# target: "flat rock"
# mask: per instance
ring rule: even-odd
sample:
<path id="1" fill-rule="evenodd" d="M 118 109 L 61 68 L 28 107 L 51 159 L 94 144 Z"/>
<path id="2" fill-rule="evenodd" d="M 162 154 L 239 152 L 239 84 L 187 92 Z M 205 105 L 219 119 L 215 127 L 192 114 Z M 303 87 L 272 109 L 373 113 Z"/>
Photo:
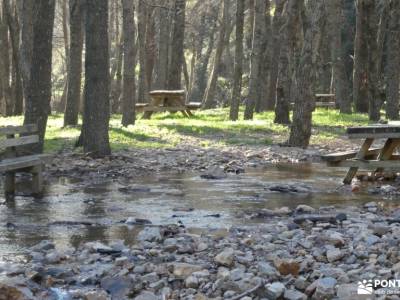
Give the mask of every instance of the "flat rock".
<path id="1" fill-rule="evenodd" d="M 142 241 L 154 242 L 158 242 L 162 241 L 162 238 L 160 230 L 158 227 L 147 227 L 140 231 L 137 237 L 138 240 L 144 242 Z"/>
<path id="2" fill-rule="evenodd" d="M 219 253 L 214 259 L 216 263 L 220 265 L 229 267 L 233 265 L 234 259 L 234 250 L 231 248 L 226 248 L 226 249 Z"/>
<path id="3" fill-rule="evenodd" d="M 181 278 L 186 278 L 191 275 L 192 275 L 192 273 L 200 271 L 203 269 L 201 266 L 192 264 L 185 263 L 181 263 L 177 262 L 172 264 L 171 265 L 173 269 L 173 273 L 176 277 Z"/>

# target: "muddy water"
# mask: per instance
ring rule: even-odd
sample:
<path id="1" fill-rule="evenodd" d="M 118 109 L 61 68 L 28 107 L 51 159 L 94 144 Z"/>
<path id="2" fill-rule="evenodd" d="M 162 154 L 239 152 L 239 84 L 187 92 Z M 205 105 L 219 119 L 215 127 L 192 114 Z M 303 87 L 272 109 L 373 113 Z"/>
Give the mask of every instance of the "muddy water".
<path id="1" fill-rule="evenodd" d="M 373 196 L 366 193 L 368 187 L 363 188 L 361 193 L 354 194 L 340 192 L 341 181 L 346 170 L 329 169 L 322 165 L 294 165 L 284 164 L 270 166 L 265 169 L 254 169 L 238 175 L 229 175 L 225 178 L 217 180 L 200 179 L 199 174 L 158 174 L 151 177 L 143 177 L 131 182 L 119 179 L 113 180 L 106 179 L 96 181 L 88 180 L 60 178 L 57 182 L 46 187 L 45 197 L 37 201 L 29 197 L 17 196 L 14 202 L 0 205 L 0 259 L 14 258 L 28 247 L 43 239 L 53 240 L 59 247 L 78 244 L 83 241 L 124 239 L 128 244 L 133 241 L 135 235 L 140 227 L 123 225 L 123 221 L 130 217 L 150 219 L 154 224 L 168 224 L 182 222 L 185 226 L 208 229 L 226 227 L 234 225 L 250 225 L 261 221 L 244 219 L 241 211 L 285 206 L 294 207 L 301 203 L 317 207 L 331 205 L 341 206 L 350 205 L 359 205 L 366 201 L 382 201 L 382 196 Z M 305 184 L 312 187 L 313 194 L 286 194 L 268 191 L 266 187 L 272 184 L 290 184 Z M 97 224 L 92 226 L 76 225 L 48 225 L 59 221 L 88 221 Z M 389 203 L 400 202 L 400 199 L 388 199 Z"/>

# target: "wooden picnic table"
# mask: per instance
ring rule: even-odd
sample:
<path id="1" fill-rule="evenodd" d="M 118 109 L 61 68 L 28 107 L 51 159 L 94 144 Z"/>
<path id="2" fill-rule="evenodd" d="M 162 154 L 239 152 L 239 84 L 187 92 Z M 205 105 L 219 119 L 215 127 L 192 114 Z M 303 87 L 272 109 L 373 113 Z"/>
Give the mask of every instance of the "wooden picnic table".
<path id="1" fill-rule="evenodd" d="M 373 125 L 356 127 L 351 127 L 347 129 L 346 133 L 349 139 L 363 139 L 362 145 L 358 151 L 351 151 L 335 153 L 323 156 L 322 159 L 326 161 L 329 167 L 349 167 L 347 174 L 342 183 L 350 184 L 359 169 L 371 170 L 377 173 L 381 173 L 385 170 L 400 170 L 400 155 L 394 154 L 396 149 L 400 146 L 400 125 L 388 124 L 377 124 Z M 385 141 L 383 147 L 375 148 L 371 148 L 372 145 L 375 139 L 384 139 Z"/>
<path id="2" fill-rule="evenodd" d="M 150 119 L 154 112 L 163 112 L 168 111 L 174 113 L 179 111 L 186 117 L 194 116 L 191 110 L 200 108 L 201 104 L 199 103 L 185 103 L 185 90 L 154 90 L 149 93 L 150 99 L 150 103 L 146 104 L 140 103 L 136 105 L 137 110 L 144 110 L 143 119 Z"/>

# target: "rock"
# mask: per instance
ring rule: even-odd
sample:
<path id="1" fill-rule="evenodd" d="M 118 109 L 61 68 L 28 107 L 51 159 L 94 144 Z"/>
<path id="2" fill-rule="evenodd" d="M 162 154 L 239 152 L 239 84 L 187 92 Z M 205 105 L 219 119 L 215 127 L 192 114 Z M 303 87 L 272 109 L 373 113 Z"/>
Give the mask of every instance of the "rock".
<path id="1" fill-rule="evenodd" d="M 285 285 L 280 282 L 273 282 L 275 283 L 267 284 L 265 287 L 266 294 L 265 296 L 269 299 L 274 300 L 280 298 L 283 294 L 286 288 L 285 289 Z"/>
<path id="2" fill-rule="evenodd" d="M 306 278 L 302 277 L 304 276 L 300 276 L 295 280 L 294 285 L 296 288 L 297 289 L 303 291 L 306 289 L 309 284 L 306 279 Z"/>
<path id="3" fill-rule="evenodd" d="M 173 273 L 176 277 L 181 278 L 186 278 L 191 275 L 192 275 L 192 273 L 200 271 L 203 269 L 201 266 L 186 263 L 182 263 L 176 262 L 178 263 L 174 263 L 171 265 L 173 269 Z"/>
<path id="4" fill-rule="evenodd" d="M 226 248 L 226 249 L 218 254 L 214 259 L 215 262 L 220 265 L 229 267 L 233 265 L 234 259 L 234 250 L 231 248 Z"/>
<path id="5" fill-rule="evenodd" d="M 147 227 L 140 231 L 137 237 L 138 240 L 142 242 L 144 241 L 153 242 L 158 242 L 162 241 L 162 238 L 160 230 L 158 227 Z"/>
<path id="6" fill-rule="evenodd" d="M 312 188 L 311 187 L 304 184 L 298 183 L 296 184 L 279 184 L 270 186 L 266 188 L 267 190 L 275 192 L 286 193 L 310 193 L 312 192 Z"/>
<path id="7" fill-rule="evenodd" d="M 209 246 L 208 245 L 207 243 L 201 242 L 198 245 L 197 243 L 196 250 L 197 252 L 201 252 L 207 250 Z"/>
<path id="8" fill-rule="evenodd" d="M 399 273 L 400 271 L 400 262 L 397 263 L 392 266 L 392 268 L 391 268 L 394 273 Z"/>
<path id="9" fill-rule="evenodd" d="M 30 290 L 26 287 L 25 283 L 21 280 L 16 278 L 12 278 L 1 276 L 0 279 L 0 300 L 28 300 L 35 299 Z"/>
<path id="10" fill-rule="evenodd" d="M 381 237 L 387 233 L 391 230 L 390 226 L 381 225 L 375 224 L 372 225 L 368 227 L 371 229 L 372 229 L 374 235 Z"/>
<path id="11" fill-rule="evenodd" d="M 159 300 L 159 298 L 153 293 L 149 291 L 144 291 L 139 294 L 139 295 L 134 298 L 134 300 Z"/>
<path id="12" fill-rule="evenodd" d="M 299 272 L 300 268 L 300 264 L 292 259 L 279 259 L 279 258 L 274 260 L 274 264 L 275 266 L 278 270 L 280 274 L 285 276 L 290 274 L 294 276 L 297 276 Z"/>
<path id="13" fill-rule="evenodd" d="M 188 276 L 185 281 L 185 286 L 188 288 L 194 288 L 194 289 L 198 288 L 199 284 L 199 280 L 194 276 Z"/>
<path id="14" fill-rule="evenodd" d="M 375 202 L 369 202 L 365 204 L 364 203 L 364 207 L 369 211 L 372 212 L 376 212 L 377 210 L 377 203 Z"/>
<path id="15" fill-rule="evenodd" d="M 90 291 L 85 294 L 85 300 L 108 300 L 110 299 L 108 295 L 105 291 L 101 290 L 97 290 L 95 291 Z"/>
<path id="16" fill-rule="evenodd" d="M 312 299 L 319 300 L 332 299 L 335 295 L 335 287 L 337 282 L 335 278 L 329 277 L 324 277 L 326 278 L 317 279 L 315 287 L 315 291 L 312 297 Z"/>
<path id="17" fill-rule="evenodd" d="M 293 289 L 287 289 L 284 294 L 284 299 L 291 300 L 307 300 L 307 296 L 301 292 Z"/>
<path id="18" fill-rule="evenodd" d="M 119 276 L 113 277 L 107 276 L 102 279 L 100 284 L 103 289 L 107 291 L 111 295 L 113 299 L 123 299 L 127 297 L 127 296 L 130 292 L 132 285 L 132 280 L 130 277 L 124 276 Z"/>
<path id="19" fill-rule="evenodd" d="M 341 259 L 342 257 L 343 259 L 344 254 L 341 250 L 337 248 L 332 248 L 334 249 L 328 249 L 326 255 L 329 262 L 333 262 Z"/>
<path id="20" fill-rule="evenodd" d="M 276 268 L 272 266 L 267 262 L 258 262 L 258 265 L 257 265 L 260 275 L 265 275 L 269 277 L 275 276 L 277 273 L 277 272 Z"/>
<path id="21" fill-rule="evenodd" d="M 125 224 L 130 225 L 142 225 L 151 224 L 153 223 L 149 220 L 140 218 L 129 217 L 125 222 Z"/>
<path id="22" fill-rule="evenodd" d="M 350 300 L 357 299 L 357 285 L 353 283 L 349 284 L 341 284 L 337 286 L 337 298 L 343 300 Z"/>
<path id="23" fill-rule="evenodd" d="M 380 238 L 375 235 L 369 235 L 365 238 L 365 242 L 366 242 L 368 246 L 371 246 L 379 242 L 380 240 Z"/>
<path id="24" fill-rule="evenodd" d="M 295 211 L 297 214 L 308 213 L 314 213 L 316 210 L 312 207 L 307 205 L 301 204 L 296 207 Z"/>
<path id="25" fill-rule="evenodd" d="M 343 236 L 341 233 L 334 231 L 328 231 L 324 236 L 324 240 L 337 247 L 342 247 L 345 245 L 345 241 Z"/>
<path id="26" fill-rule="evenodd" d="M 50 241 L 46 240 L 44 240 L 39 243 L 31 247 L 31 251 L 47 251 L 53 249 L 55 249 L 55 245 Z"/>

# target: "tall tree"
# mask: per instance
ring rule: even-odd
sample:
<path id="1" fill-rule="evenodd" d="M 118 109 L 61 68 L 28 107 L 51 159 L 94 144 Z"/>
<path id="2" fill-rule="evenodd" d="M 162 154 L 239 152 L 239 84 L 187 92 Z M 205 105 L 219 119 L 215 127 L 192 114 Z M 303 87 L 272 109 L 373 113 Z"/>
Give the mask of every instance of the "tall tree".
<path id="1" fill-rule="evenodd" d="M 353 99 L 356 112 L 367 113 L 369 109 L 368 96 L 368 79 L 367 75 L 368 71 L 368 48 L 366 36 L 366 30 L 368 27 L 368 20 L 367 15 L 365 11 L 365 4 L 367 0 L 357 0 L 356 5 L 357 16 L 356 17 L 356 32 L 354 46 L 354 58 L 353 81 Z"/>
<path id="2" fill-rule="evenodd" d="M 169 75 L 168 88 L 174 90 L 181 89 L 181 78 L 184 56 L 184 45 L 185 23 L 185 14 L 186 0 L 175 0 L 173 28 L 172 39 L 171 56 L 171 60 L 169 70 Z"/>
<path id="3" fill-rule="evenodd" d="M 266 96 L 268 100 L 273 103 L 275 107 L 277 96 L 277 85 L 279 70 L 279 59 L 281 51 L 282 43 L 282 32 L 280 31 L 284 21 L 282 13 L 286 0 L 275 0 L 275 9 L 272 24 L 271 56 L 270 67 L 270 73 L 268 87 L 267 95 Z"/>
<path id="4" fill-rule="evenodd" d="M 288 144 L 294 146 L 306 148 L 309 144 L 311 135 L 312 119 L 312 113 L 315 107 L 314 85 L 315 81 L 315 67 L 316 63 L 315 59 L 317 55 L 321 41 L 321 35 L 319 26 L 323 15 L 323 5 L 322 1 L 316 0 L 308 0 L 306 7 L 303 0 L 289 0 L 289 4 L 301 17 L 302 27 L 304 36 L 301 44 L 300 59 L 296 62 L 295 73 L 295 89 L 293 94 L 294 102 L 293 122 L 292 123 Z"/>
<path id="5" fill-rule="evenodd" d="M 342 40 L 342 30 L 343 24 L 342 20 L 343 6 L 342 8 L 343 0 L 330 0 L 326 2 L 328 7 L 328 24 L 331 43 L 332 61 L 332 65 L 334 81 L 334 89 L 337 103 L 338 103 L 341 113 L 351 113 L 351 96 L 349 83 L 347 79 L 345 65 L 345 59 L 343 55 L 345 51 Z"/>
<path id="6" fill-rule="evenodd" d="M 235 47 L 234 70 L 234 80 L 230 110 L 230 120 L 235 121 L 238 119 L 240 101 L 241 97 L 242 82 L 243 64 L 243 42 L 244 20 L 244 14 L 245 0 L 237 0 L 236 17 L 236 32 Z"/>
<path id="7" fill-rule="evenodd" d="M 40 142 L 31 149 L 35 152 L 43 152 L 44 139 L 48 115 L 50 112 L 51 88 L 52 47 L 53 28 L 55 9 L 55 0 L 37 0 L 35 3 L 37 14 L 34 20 L 33 33 L 33 44 L 30 74 L 35 74 L 35 76 L 30 76 L 28 87 L 24 120 L 24 124 L 30 124 L 35 123 L 38 125 Z"/>
<path id="8" fill-rule="evenodd" d="M 10 79 L 11 70 L 10 67 L 10 51 L 9 34 L 7 20 L 7 15 L 4 9 L 4 2 L 2 2 L 2 12 L 0 15 L 0 83 L 1 101 L 2 111 L 3 115 L 8 116 L 12 114 L 11 90 Z"/>
<path id="9" fill-rule="evenodd" d="M 217 47 L 215 53 L 213 65 L 203 100 L 203 104 L 204 108 L 211 108 L 215 102 L 215 95 L 217 82 L 221 60 L 222 54 L 224 49 L 224 45 L 225 37 L 229 20 L 229 0 L 224 0 L 223 3 L 222 18 L 218 40 Z"/>
<path id="10" fill-rule="evenodd" d="M 123 57 L 123 79 L 122 102 L 122 109 L 123 113 L 122 120 L 122 125 L 127 126 L 135 123 L 135 94 L 136 90 L 135 83 L 135 55 L 136 57 L 135 48 L 135 35 L 134 12 L 134 5 L 132 0 L 122 0 L 123 12 L 123 25 L 124 39 L 123 50 L 124 54 Z"/>
<path id="11" fill-rule="evenodd" d="M 69 0 L 69 7 L 70 39 L 69 37 L 70 42 L 68 72 L 68 82 L 67 95 L 64 118 L 64 126 L 73 125 L 71 126 L 77 125 L 78 121 L 79 107 L 81 95 L 82 58 L 83 40 L 83 26 L 84 6 L 80 0 Z"/>
<path id="12" fill-rule="evenodd" d="M 108 155 L 111 153 L 109 141 L 109 124 L 110 110 L 109 99 L 110 83 L 109 60 L 109 51 L 107 35 L 108 33 L 108 0 L 86 0 L 86 7 L 85 34 L 86 47 L 85 58 L 85 84 L 84 109 L 81 139 L 85 153 L 89 153 L 94 157 Z"/>
<path id="13" fill-rule="evenodd" d="M 263 82 L 267 80 L 261 76 L 261 71 L 265 62 L 263 59 L 265 57 L 264 53 L 266 49 L 263 46 L 264 39 L 266 38 L 265 29 L 266 31 L 265 20 L 265 15 L 269 13 L 268 8 L 267 1 L 263 0 L 254 0 L 254 10 L 255 12 L 254 19 L 252 45 L 250 65 L 249 93 L 244 114 L 244 119 L 246 120 L 253 119 L 253 115 L 255 106 L 257 102 L 261 102 L 262 93 L 263 87 Z"/>
<path id="14" fill-rule="evenodd" d="M 390 12 L 388 33 L 387 50 L 387 65 L 386 72 L 387 76 L 387 80 L 386 99 L 387 97 L 386 115 L 389 119 L 393 119 L 395 120 L 399 119 L 399 95 L 400 75 L 399 71 L 400 67 L 400 51 L 399 53 L 400 45 L 400 1 L 394 0 L 390 0 Z"/>

